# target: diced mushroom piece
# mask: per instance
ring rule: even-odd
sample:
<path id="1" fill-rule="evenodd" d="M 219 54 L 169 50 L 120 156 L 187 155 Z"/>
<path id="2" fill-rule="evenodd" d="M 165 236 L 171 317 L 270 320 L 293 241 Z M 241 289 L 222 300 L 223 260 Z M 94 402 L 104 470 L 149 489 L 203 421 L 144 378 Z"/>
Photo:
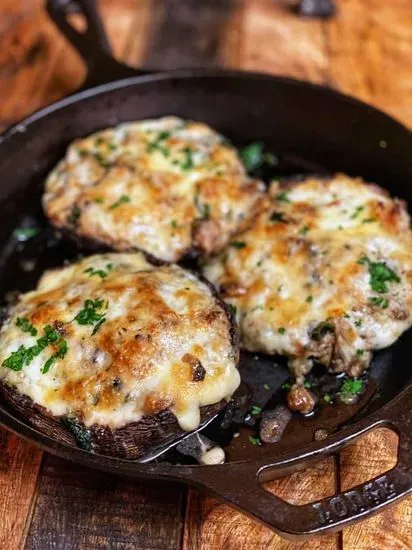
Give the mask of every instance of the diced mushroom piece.
<path id="1" fill-rule="evenodd" d="M 191 456 L 201 464 L 210 465 L 225 463 L 225 454 L 223 449 L 213 441 L 202 435 L 196 433 L 184 439 L 176 448 L 181 453 L 187 456 Z"/>
<path id="2" fill-rule="evenodd" d="M 261 440 L 267 443 L 274 443 L 279 441 L 282 437 L 284 431 L 291 418 L 292 414 L 290 410 L 285 405 L 280 405 L 272 410 L 264 411 L 261 420 L 259 434 Z"/>
<path id="3" fill-rule="evenodd" d="M 287 399 L 288 405 L 291 410 L 299 412 L 303 414 L 308 414 L 312 412 L 315 406 L 315 400 L 312 394 L 303 386 L 296 384 L 294 384 L 288 394 Z"/>

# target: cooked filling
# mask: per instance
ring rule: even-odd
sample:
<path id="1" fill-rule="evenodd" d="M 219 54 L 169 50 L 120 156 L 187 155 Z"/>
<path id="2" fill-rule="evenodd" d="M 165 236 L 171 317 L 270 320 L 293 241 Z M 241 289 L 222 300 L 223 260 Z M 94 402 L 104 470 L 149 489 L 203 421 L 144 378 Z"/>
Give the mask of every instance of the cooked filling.
<path id="1" fill-rule="evenodd" d="M 164 260 L 176 261 L 186 254 L 198 251 L 207 254 L 221 249 L 228 241 L 233 232 L 242 228 L 246 218 L 256 210 L 262 198 L 263 184 L 248 177 L 235 149 L 206 124 L 185 121 L 174 116 L 159 119 L 128 123 L 96 133 L 84 139 L 77 140 L 69 147 L 65 157 L 50 174 L 47 180 L 43 202 L 45 212 L 55 226 L 69 229 L 82 237 L 105 243 L 118 250 L 124 250 L 136 247 Z"/>
<path id="2" fill-rule="evenodd" d="M 117 428 L 167 409 L 175 415 L 182 429 L 191 430 L 199 427 L 200 407 L 216 403 L 230 397 L 239 384 L 237 367 L 237 352 L 233 345 L 230 322 L 224 309 L 209 287 L 193 274 L 175 265 L 154 266 L 141 254 L 114 253 L 91 256 L 73 265 L 46 272 L 41 279 L 36 290 L 22 295 L 17 305 L 12 308 L 0 332 L 0 380 L 30 398 L 54 416 L 67 416 L 79 419 L 87 426 L 95 424 Z"/>
<path id="3" fill-rule="evenodd" d="M 409 217 L 404 202 L 391 198 L 380 188 L 340 174 L 328 180 L 309 177 L 303 181 L 280 186 L 276 181 L 270 186 L 271 206 L 256 216 L 249 228 L 232 240 L 224 251 L 207 262 L 203 273 L 219 288 L 225 300 L 235 308 L 243 345 L 248 350 L 288 356 L 290 366 L 300 385 L 315 360 L 336 372 L 346 372 L 353 377 L 358 377 L 371 361 L 372 351 L 391 345 L 412 323 L 412 236 Z M 306 408 L 308 395 L 296 395 L 296 408 Z"/>

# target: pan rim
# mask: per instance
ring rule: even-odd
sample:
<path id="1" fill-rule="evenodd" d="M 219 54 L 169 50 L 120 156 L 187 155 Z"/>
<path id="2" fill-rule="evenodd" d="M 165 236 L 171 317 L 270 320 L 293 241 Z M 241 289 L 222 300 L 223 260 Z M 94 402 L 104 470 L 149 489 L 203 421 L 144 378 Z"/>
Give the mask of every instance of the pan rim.
<path id="1" fill-rule="evenodd" d="M 72 104 L 110 92 L 136 85 L 173 79 L 188 80 L 195 78 L 226 78 L 276 82 L 305 90 L 310 90 L 333 97 L 337 99 L 364 109 L 381 117 L 388 122 L 396 125 L 399 130 L 410 136 L 412 131 L 395 118 L 374 106 L 351 95 L 328 87 L 323 85 L 291 77 L 274 75 L 268 73 L 251 71 L 242 71 L 226 69 L 178 69 L 169 71 L 155 72 L 142 75 L 138 73 L 134 76 L 118 79 L 82 90 L 76 91 L 54 102 L 39 109 L 17 121 L 0 133 L 0 145 L 12 138 L 15 134 L 24 133 L 27 127 L 41 119 Z"/>

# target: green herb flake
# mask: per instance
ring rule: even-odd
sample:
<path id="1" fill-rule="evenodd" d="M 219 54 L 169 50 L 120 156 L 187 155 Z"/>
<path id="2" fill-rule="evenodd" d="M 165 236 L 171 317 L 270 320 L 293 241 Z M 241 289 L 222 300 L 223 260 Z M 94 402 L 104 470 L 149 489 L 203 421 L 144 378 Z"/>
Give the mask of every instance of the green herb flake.
<path id="1" fill-rule="evenodd" d="M 125 195 L 122 195 L 118 200 L 111 205 L 109 207 L 110 210 L 112 210 L 120 206 L 121 204 L 130 202 L 130 200 L 129 196 Z"/>
<path id="2" fill-rule="evenodd" d="M 379 296 L 381 297 L 377 297 L 374 296 L 370 297 L 369 297 L 368 301 L 371 305 L 375 306 L 380 307 L 383 309 L 387 309 L 389 306 L 389 300 L 386 298 Z"/>
<path id="3" fill-rule="evenodd" d="M 270 221 L 274 222 L 287 223 L 288 223 L 286 219 L 284 217 L 282 213 L 275 211 L 271 214 L 270 219 Z"/>
<path id="4" fill-rule="evenodd" d="M 283 335 L 284 333 L 285 335 L 286 329 L 283 327 L 279 327 L 278 329 L 278 333 Z"/>
<path id="5" fill-rule="evenodd" d="M 308 303 L 312 303 L 313 299 L 313 297 L 314 296 L 311 295 L 307 296 L 306 301 Z"/>
<path id="6" fill-rule="evenodd" d="M 299 230 L 299 234 L 305 236 L 309 232 L 310 228 L 308 226 L 304 226 Z"/>
<path id="7" fill-rule="evenodd" d="M 266 383 L 263 385 L 263 387 L 265 390 L 269 390 L 271 389 L 269 385 Z"/>
<path id="8" fill-rule="evenodd" d="M 350 378 L 344 380 L 339 392 L 340 397 L 345 401 L 355 395 L 359 395 L 362 391 L 364 387 L 364 383 L 363 380 Z"/>
<path id="9" fill-rule="evenodd" d="M 67 343 L 61 338 L 60 334 L 49 325 L 46 325 L 43 330 L 45 335 L 38 339 L 35 345 L 28 348 L 22 345 L 7 358 L 2 364 L 5 367 L 15 371 L 19 371 L 23 369 L 23 367 L 29 365 L 35 357 L 39 355 L 48 345 L 54 345 L 59 347 L 58 351 L 46 362 L 42 369 L 42 373 L 46 373 L 56 359 L 64 357 L 68 350 Z"/>
<path id="10" fill-rule="evenodd" d="M 227 304 L 230 312 L 233 316 L 236 316 L 237 310 L 236 306 L 232 304 L 228 303 L 230 304 Z"/>
<path id="11" fill-rule="evenodd" d="M 79 312 L 74 319 L 78 324 L 83 325 L 93 325 L 98 322 L 105 317 L 105 313 L 100 313 L 96 310 L 101 310 L 104 306 L 104 301 L 100 299 L 90 300 L 92 299 L 87 299 L 84 303 L 84 307 Z M 107 304 L 106 307 L 107 310 Z"/>
<path id="12" fill-rule="evenodd" d="M 274 198 L 279 201 L 289 203 L 291 202 L 286 192 L 281 192 Z"/>
<path id="13" fill-rule="evenodd" d="M 82 449 L 89 452 L 92 451 L 93 446 L 92 441 L 90 430 L 87 429 L 81 424 L 74 419 L 68 418 L 62 418 L 61 423 L 74 437 L 78 446 Z"/>
<path id="14" fill-rule="evenodd" d="M 113 267 L 113 265 L 111 264 L 107 264 L 106 267 L 107 271 L 106 271 L 102 269 L 95 269 L 92 267 L 87 268 L 83 273 L 87 273 L 90 277 L 94 276 L 98 276 L 102 279 L 105 279 L 109 274 L 109 273 Z"/>
<path id="15" fill-rule="evenodd" d="M 363 355 L 365 351 L 364 349 L 357 349 L 356 352 L 356 356 L 359 357 L 363 356 Z"/>
<path id="16" fill-rule="evenodd" d="M 357 218 L 361 211 L 362 212 L 364 210 L 364 206 L 360 205 L 361 206 L 358 206 L 350 217 L 350 219 L 354 219 Z"/>
<path id="17" fill-rule="evenodd" d="M 328 404 L 331 404 L 332 402 L 332 398 L 330 394 L 325 394 L 323 397 L 324 402 Z"/>
<path id="18" fill-rule="evenodd" d="M 70 214 L 67 220 L 70 226 L 76 226 L 76 225 L 81 214 L 81 210 L 76 206 L 75 205 L 72 209 Z"/>
<path id="19" fill-rule="evenodd" d="M 95 335 L 102 325 L 107 320 L 106 317 L 102 317 L 97 323 L 94 328 L 92 332 L 92 336 Z"/>
<path id="20" fill-rule="evenodd" d="M 258 415 L 262 412 L 262 408 L 258 406 L 254 405 L 253 405 L 251 409 L 251 413 L 253 416 L 257 416 Z"/>
<path id="21" fill-rule="evenodd" d="M 356 320 L 354 324 L 355 324 L 356 327 L 361 327 L 362 323 L 362 321 L 363 320 L 359 319 L 357 320 Z"/>
<path id="22" fill-rule="evenodd" d="M 163 144 L 162 142 L 166 140 L 170 137 L 170 132 L 164 131 L 163 131 L 158 134 L 157 138 L 153 141 L 148 143 L 147 148 L 147 153 L 151 153 L 156 150 L 158 151 L 166 157 L 170 157 L 170 149 Z"/>
<path id="23" fill-rule="evenodd" d="M 260 438 L 258 437 L 249 436 L 249 438 L 248 439 L 251 444 L 255 446 L 261 446 L 262 444 Z"/>
<path id="24" fill-rule="evenodd" d="M 230 244 L 231 247 L 238 249 L 243 249 L 247 246 L 245 242 L 241 241 L 232 241 Z"/>
<path id="25" fill-rule="evenodd" d="M 104 199 L 101 197 L 96 197 L 94 200 L 94 202 L 98 204 L 102 204 L 104 203 Z"/>
<path id="26" fill-rule="evenodd" d="M 291 388 L 291 383 L 287 382 L 281 385 L 281 389 L 289 391 Z"/>
<path id="27" fill-rule="evenodd" d="M 304 387 L 307 389 L 309 389 L 313 386 L 312 385 L 309 381 L 305 381 L 304 383 Z"/>
<path id="28" fill-rule="evenodd" d="M 389 268 L 385 262 L 374 262 L 365 256 L 363 256 L 358 260 L 358 264 L 363 265 L 368 265 L 370 279 L 369 283 L 373 291 L 380 293 L 386 293 L 389 289 L 386 283 L 393 282 L 400 283 L 401 281 L 400 277 L 396 273 L 396 272 Z"/>
<path id="29" fill-rule="evenodd" d="M 240 150 L 240 156 L 243 163 L 246 169 L 250 173 L 257 169 L 263 164 L 264 160 L 263 150 L 264 148 L 264 144 L 260 142 L 254 142 Z"/>
<path id="30" fill-rule="evenodd" d="M 362 220 L 362 223 L 365 224 L 372 223 L 376 221 L 376 219 L 371 217 L 372 218 L 366 218 Z"/>
<path id="31" fill-rule="evenodd" d="M 32 238 L 37 235 L 40 231 L 38 228 L 16 228 L 13 233 L 14 236 L 18 241 L 23 242 L 28 240 Z"/>
<path id="32" fill-rule="evenodd" d="M 16 326 L 20 328 L 24 332 L 29 333 L 33 336 L 36 336 L 37 332 L 37 330 L 29 321 L 26 317 L 18 317 L 16 320 Z"/>
<path id="33" fill-rule="evenodd" d="M 193 168 L 194 167 L 193 154 L 193 150 L 189 147 L 185 147 L 182 151 L 185 156 L 185 157 L 183 161 L 180 166 L 182 170 L 186 171 Z"/>

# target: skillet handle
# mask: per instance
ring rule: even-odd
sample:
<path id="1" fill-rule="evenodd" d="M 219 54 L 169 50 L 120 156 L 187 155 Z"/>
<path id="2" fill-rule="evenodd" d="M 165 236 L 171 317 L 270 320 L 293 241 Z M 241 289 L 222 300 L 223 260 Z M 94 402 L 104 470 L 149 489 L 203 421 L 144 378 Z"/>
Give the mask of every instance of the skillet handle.
<path id="1" fill-rule="evenodd" d="M 379 412 L 374 423 L 365 427 L 362 433 L 366 433 L 371 429 L 384 426 L 394 429 L 399 435 L 398 463 L 388 472 L 353 488 L 315 502 L 302 505 L 293 505 L 266 491 L 258 480 L 260 476 L 265 477 L 264 470 L 272 470 L 270 478 L 279 477 L 292 470 L 300 463 L 309 462 L 316 454 L 318 459 L 326 454 L 319 444 L 317 452 L 308 453 L 306 457 L 299 457 L 294 460 L 279 460 L 276 464 L 232 463 L 230 467 L 218 469 L 211 475 L 203 469 L 204 476 L 195 480 L 208 488 L 234 506 L 288 538 L 310 537 L 341 529 L 368 517 L 412 493 L 412 418 L 410 412 L 412 408 L 412 387 L 395 401 Z M 327 453 L 336 452 L 343 444 L 338 441 L 327 448 Z"/>
<path id="2" fill-rule="evenodd" d="M 87 75 L 81 87 L 83 89 L 110 82 L 114 80 L 148 73 L 134 69 L 115 60 L 107 36 L 103 23 L 96 4 L 96 0 L 47 0 L 46 8 L 50 17 L 59 29 L 80 54 L 87 67 Z M 78 12 L 84 16 L 86 23 L 86 28 L 84 32 L 77 30 L 70 22 L 67 16 Z"/>

